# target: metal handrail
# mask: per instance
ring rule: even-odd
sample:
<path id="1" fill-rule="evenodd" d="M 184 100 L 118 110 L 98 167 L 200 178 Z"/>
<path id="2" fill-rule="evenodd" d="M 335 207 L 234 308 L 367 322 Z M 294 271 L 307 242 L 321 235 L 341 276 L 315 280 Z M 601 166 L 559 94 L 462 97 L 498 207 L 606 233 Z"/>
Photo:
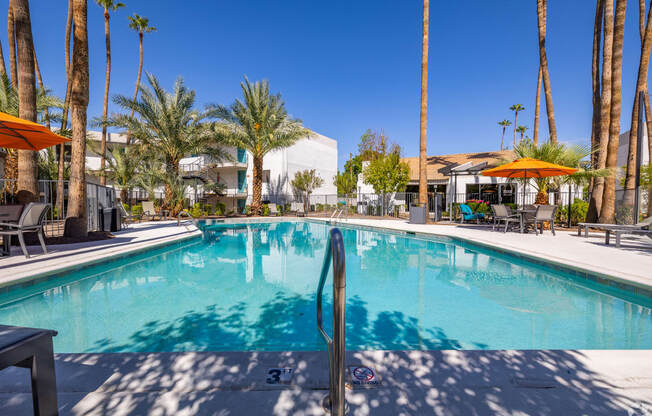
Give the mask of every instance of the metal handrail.
<path id="1" fill-rule="evenodd" d="M 329 359 L 329 394 L 324 400 L 323 404 L 325 409 L 337 416 L 344 416 L 345 412 L 345 306 L 346 299 L 345 294 L 346 281 L 344 244 L 342 235 L 338 227 L 330 230 L 328 239 L 317 292 L 317 327 L 328 347 Z M 323 290 L 328 273 L 331 260 L 333 269 L 333 338 L 327 334 L 323 327 L 322 298 Z"/>
<path id="2" fill-rule="evenodd" d="M 181 210 L 183 211 L 180 211 L 177 217 L 177 226 L 181 225 L 180 224 L 180 220 L 182 215 L 184 214 L 189 217 L 190 217 L 194 224 L 196 219 L 186 210 Z"/>

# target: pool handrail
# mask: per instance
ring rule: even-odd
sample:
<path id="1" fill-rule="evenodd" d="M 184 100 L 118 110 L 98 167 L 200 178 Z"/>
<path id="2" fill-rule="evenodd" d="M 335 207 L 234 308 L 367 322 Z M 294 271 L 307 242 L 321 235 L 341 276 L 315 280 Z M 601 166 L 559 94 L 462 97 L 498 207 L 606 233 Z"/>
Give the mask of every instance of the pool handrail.
<path id="1" fill-rule="evenodd" d="M 180 211 L 177 217 L 177 226 L 179 226 L 182 215 L 184 214 L 192 219 L 192 220 L 194 224 L 196 219 L 185 209 L 181 211 Z"/>
<path id="2" fill-rule="evenodd" d="M 329 361 L 329 395 L 323 400 L 324 407 L 336 416 L 344 416 L 345 412 L 345 294 L 346 281 L 344 241 L 341 232 L 338 228 L 332 228 L 329 233 L 317 293 L 317 327 L 328 347 Z M 331 260 L 333 269 L 333 338 L 329 336 L 323 328 L 322 298 L 323 290 L 328 273 Z"/>

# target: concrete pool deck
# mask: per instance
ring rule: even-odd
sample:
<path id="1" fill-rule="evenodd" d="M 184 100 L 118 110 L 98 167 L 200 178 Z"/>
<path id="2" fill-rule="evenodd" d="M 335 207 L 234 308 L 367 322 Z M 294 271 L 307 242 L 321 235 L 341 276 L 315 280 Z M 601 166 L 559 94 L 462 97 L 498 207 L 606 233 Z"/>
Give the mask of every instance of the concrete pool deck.
<path id="1" fill-rule="evenodd" d="M 436 415 L 649 415 L 652 410 L 652 350 L 619 351 L 590 350 L 576 351 L 532 351 L 372 351 L 347 353 L 347 364 L 373 367 L 381 378 L 381 385 L 371 389 L 347 389 L 348 415 Z M 328 389 L 327 352 L 195 352 L 189 353 L 56 354 L 59 409 L 61 415 L 274 415 L 280 416 L 325 415 L 320 404 Z M 30 373 L 25 369 L 11 368 L 3 371 L 0 380 L 0 414 L 9 416 L 31 414 Z M 267 370 L 273 367 L 290 367 L 296 370 L 290 385 L 270 385 L 266 383 Z"/>

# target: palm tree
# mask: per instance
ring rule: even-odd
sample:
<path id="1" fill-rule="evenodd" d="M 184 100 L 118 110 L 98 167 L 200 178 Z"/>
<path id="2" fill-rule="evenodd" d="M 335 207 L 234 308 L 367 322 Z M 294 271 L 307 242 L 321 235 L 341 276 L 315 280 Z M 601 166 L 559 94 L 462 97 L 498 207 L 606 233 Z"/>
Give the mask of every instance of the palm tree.
<path id="1" fill-rule="evenodd" d="M 427 179 L 427 91 L 428 69 L 429 30 L 429 0 L 423 0 L 422 45 L 421 76 L 421 93 L 420 116 L 420 142 L 419 165 L 419 204 L 424 207 L 428 211 L 427 202 L 428 204 Z"/>
<path id="2" fill-rule="evenodd" d="M 498 126 L 499 124 L 502 128 L 502 134 L 501 141 L 500 150 L 503 151 L 504 145 L 504 138 L 506 130 L 507 127 L 511 125 L 511 123 L 509 120 L 505 119 L 502 121 L 498 122 Z"/>
<path id="3" fill-rule="evenodd" d="M 524 139 L 524 135 L 525 133 L 528 129 L 528 127 L 524 126 L 519 126 L 514 130 L 519 133 L 520 133 L 521 136 L 520 139 L 522 142 Z"/>
<path id="4" fill-rule="evenodd" d="M 120 198 L 122 203 L 128 203 L 129 190 L 137 183 L 137 176 L 138 170 L 142 162 L 142 156 L 139 148 L 134 146 L 109 146 L 107 149 L 107 161 L 108 169 L 105 170 L 105 174 L 111 182 L 120 188 Z"/>
<path id="5" fill-rule="evenodd" d="M 103 119 L 101 143 L 100 155 L 101 159 L 100 166 L 101 166 L 100 181 L 101 186 L 106 184 L 106 177 L 104 173 L 104 170 L 106 162 L 106 142 L 107 128 L 106 123 L 108 112 L 108 103 L 110 79 L 111 67 L 110 27 L 110 12 L 115 12 L 121 7 L 125 6 L 123 3 L 112 0 L 95 0 L 98 5 L 104 9 L 105 44 L 106 46 L 106 65 L 105 86 L 103 114 Z"/>
<path id="6" fill-rule="evenodd" d="M 165 91 L 156 78 L 148 72 L 147 77 L 150 87 L 140 86 L 140 98 L 136 100 L 120 95 L 114 97 L 114 103 L 127 111 L 134 110 L 138 117 L 124 114 L 113 115 L 107 123 L 131 132 L 135 141 L 156 154 L 163 161 L 168 181 L 166 185 L 166 203 L 172 203 L 174 190 L 172 184 L 179 176 L 179 164 L 181 159 L 191 154 L 207 154 L 217 161 L 227 158 L 222 146 L 223 142 L 214 127 L 215 123 L 209 121 L 216 116 L 216 110 L 211 108 L 201 111 L 194 109 L 195 92 L 186 87 L 182 78 L 177 79 L 172 93 Z M 177 207 L 167 205 L 176 216 Z"/>
<path id="7" fill-rule="evenodd" d="M 17 61 L 17 70 L 21 81 L 18 86 L 19 117 L 31 121 L 37 121 L 36 95 L 36 86 L 34 62 L 34 51 L 28 0 L 11 0 L 13 19 L 15 26 Z M 37 169 L 37 152 L 30 150 L 18 150 L 18 177 L 17 186 L 19 190 L 28 190 L 34 199 L 38 196 Z"/>
<path id="8" fill-rule="evenodd" d="M 12 86 L 16 91 L 18 88 L 17 61 L 16 55 L 15 28 L 13 6 L 13 0 L 10 0 L 8 8 L 8 25 L 7 23 L 8 31 L 8 43 L 10 55 L 10 66 L 11 80 Z"/>
<path id="9" fill-rule="evenodd" d="M 576 145 L 569 146 L 549 141 L 537 145 L 528 139 L 525 139 L 518 143 L 514 150 L 516 160 L 517 159 L 528 157 L 563 166 L 580 169 L 575 174 L 564 177 L 554 177 L 532 178 L 538 191 L 536 199 L 536 204 L 548 204 L 548 199 L 547 190 L 551 184 L 556 182 L 558 186 L 563 181 L 572 181 L 575 183 L 585 182 L 588 178 L 595 177 L 603 177 L 609 173 L 605 170 L 597 170 L 587 169 L 584 165 L 583 160 L 591 155 L 594 151 L 590 146 Z"/>
<path id="10" fill-rule="evenodd" d="M 617 157 L 620 128 L 621 102 L 622 66 L 622 61 L 624 28 L 627 0 L 617 0 L 614 15 L 613 48 L 612 71 L 610 120 L 609 131 L 609 139 L 607 149 L 606 166 L 613 174 L 605 179 L 602 200 L 602 205 L 598 221 L 601 223 L 615 223 L 615 195 L 616 177 L 615 172 L 618 166 Z"/>
<path id="11" fill-rule="evenodd" d="M 517 121 L 517 117 L 519 112 L 525 110 L 525 107 L 521 104 L 515 104 L 510 107 L 510 111 L 514 111 L 515 115 L 515 117 L 514 126 L 518 126 Z M 516 146 L 516 134 L 517 132 L 515 128 L 514 133 L 514 146 Z"/>
<path id="12" fill-rule="evenodd" d="M 550 78 L 548 68 L 547 57 L 545 47 L 546 30 L 547 10 L 547 0 L 537 0 L 537 16 L 539 40 L 540 67 L 542 72 L 547 114 L 548 118 L 549 136 L 549 141 L 557 142 L 557 136 L 551 88 Z"/>
<path id="13" fill-rule="evenodd" d="M 629 142 L 628 157 L 626 169 L 624 200 L 624 206 L 633 206 L 634 204 L 636 185 L 636 165 L 637 155 L 638 129 L 644 127 L 638 125 L 638 119 L 639 105 L 645 105 L 645 103 L 639 103 L 640 92 L 647 93 L 647 82 L 650 54 L 652 47 L 652 24 L 650 24 L 650 18 L 652 18 L 652 6 L 649 11 L 648 19 L 642 39 L 641 52 L 639 65 L 636 91 L 631 118 L 631 124 L 629 136 Z M 643 3 L 642 7 L 644 12 L 645 3 Z"/>
<path id="14" fill-rule="evenodd" d="M 310 136 L 310 131 L 303 127 L 301 121 L 289 117 L 280 94 L 270 94 L 269 84 L 266 80 L 251 84 L 247 77 L 241 84 L 244 102 L 238 99 L 229 107 L 221 105 L 215 107 L 216 113 L 224 122 L 217 130 L 231 145 L 248 150 L 253 156 L 253 193 L 252 210 L 256 215 L 261 213 L 263 166 L 263 157 L 268 153 L 275 150 L 288 147 L 292 145 L 301 138 Z"/>
<path id="15" fill-rule="evenodd" d="M 613 11 L 613 0 L 607 0 L 603 2 L 604 9 L 603 13 L 604 17 L 602 71 L 599 123 L 599 143 L 596 169 L 603 169 L 606 167 L 607 151 L 609 139 L 610 117 L 612 90 L 613 33 L 614 28 Z M 602 208 L 605 178 L 599 177 L 595 179 L 588 210 L 587 217 L 587 221 L 592 222 L 597 222 Z"/>
<path id="16" fill-rule="evenodd" d="M 542 78 L 542 70 L 540 65 L 539 65 L 537 81 L 536 99 L 535 108 L 534 127 L 533 140 L 534 144 L 538 144 L 539 121 L 540 115 L 540 97 Z"/>
<path id="17" fill-rule="evenodd" d="M 0 77 L 7 77 L 6 67 L 3 50 L 3 49 L 0 41 Z"/>
<path id="18" fill-rule="evenodd" d="M 86 198 L 85 163 L 86 147 L 87 108 L 89 99 L 89 72 L 88 49 L 87 14 L 87 0 L 73 0 L 73 7 L 74 39 L 72 61 L 72 83 L 70 99 L 70 107 L 72 130 L 71 170 L 67 216 L 67 226 L 65 232 L 68 236 L 87 237 Z"/>
<path id="19" fill-rule="evenodd" d="M 34 55 L 33 57 L 36 77 L 38 81 L 39 89 L 44 92 L 46 91 L 38 63 L 35 50 L 34 51 Z M 44 111 L 44 121 L 47 128 L 50 129 L 50 121 L 49 108 L 45 106 Z"/>
<path id="20" fill-rule="evenodd" d="M 157 30 L 155 27 L 149 26 L 149 19 L 134 13 L 134 15 L 128 17 L 129 21 L 129 27 L 139 33 L 139 64 L 135 90 L 133 98 L 133 101 L 136 101 L 139 90 L 143 63 L 143 43 L 144 33 L 150 33 Z M 127 134 L 127 144 L 129 144 L 131 139 L 129 131 Z M 130 117 L 133 117 L 134 113 L 134 109 L 131 110 Z"/>
<path id="21" fill-rule="evenodd" d="M 603 16 L 604 12 L 604 4 L 605 0 L 597 0 L 595 17 L 593 38 L 592 61 L 592 120 L 591 145 L 593 149 L 598 149 L 600 137 L 600 102 L 601 98 L 600 83 L 600 54 Z M 587 221 L 594 222 L 597 220 L 597 213 L 594 206 L 588 210 Z M 596 150 L 591 157 L 591 167 L 596 168 L 598 164 L 598 153 Z M 589 194 L 592 194 L 596 182 L 592 180 L 589 185 Z"/>
<path id="22" fill-rule="evenodd" d="M 73 0 L 68 0 L 68 8 L 66 24 L 64 49 L 65 53 L 66 86 L 66 91 L 64 101 L 60 132 L 68 131 L 68 117 L 71 91 L 72 85 L 72 66 L 70 63 L 70 42 L 72 30 L 73 10 Z M 64 172 L 66 171 L 65 164 L 65 143 L 59 146 L 59 172 L 57 180 L 57 197 L 56 202 L 57 212 L 61 215 L 64 210 Z"/>

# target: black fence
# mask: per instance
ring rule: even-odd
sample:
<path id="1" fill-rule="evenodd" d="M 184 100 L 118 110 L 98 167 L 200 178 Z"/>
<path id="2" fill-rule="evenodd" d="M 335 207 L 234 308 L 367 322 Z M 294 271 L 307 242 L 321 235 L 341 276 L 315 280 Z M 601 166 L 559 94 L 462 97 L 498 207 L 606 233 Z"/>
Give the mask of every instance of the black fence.
<path id="1" fill-rule="evenodd" d="M 51 208 L 48 212 L 46 220 L 45 229 L 46 235 L 51 236 L 63 235 L 63 229 L 64 221 L 67 215 L 67 205 L 69 193 L 69 181 L 45 180 L 38 180 L 38 186 L 39 192 L 38 196 L 40 202 L 46 203 L 50 204 Z M 86 183 L 86 207 L 88 226 L 88 231 L 96 231 L 100 230 L 100 212 L 103 208 L 114 207 L 116 199 L 116 192 L 113 188 L 91 183 Z M 13 190 L 15 190 L 15 180 L 5 179 L 0 179 L 0 204 L 8 204 L 15 203 L 15 199 Z M 62 196 L 62 198 L 57 198 L 57 196 Z"/>

